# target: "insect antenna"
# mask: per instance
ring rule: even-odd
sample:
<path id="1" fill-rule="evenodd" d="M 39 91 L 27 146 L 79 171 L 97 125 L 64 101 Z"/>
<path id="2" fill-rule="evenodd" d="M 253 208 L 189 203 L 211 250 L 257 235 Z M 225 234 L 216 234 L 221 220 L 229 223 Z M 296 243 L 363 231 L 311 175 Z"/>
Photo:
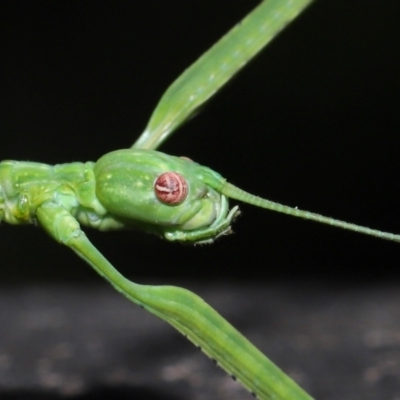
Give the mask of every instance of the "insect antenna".
<path id="1" fill-rule="evenodd" d="M 288 206 L 259 197 L 249 193 L 227 182 L 226 181 L 220 190 L 221 193 L 230 198 L 259 207 L 301 218 L 314 221 L 352 231 L 372 236 L 391 241 L 400 242 L 400 235 L 382 231 L 339 220 L 296 208 Z"/>

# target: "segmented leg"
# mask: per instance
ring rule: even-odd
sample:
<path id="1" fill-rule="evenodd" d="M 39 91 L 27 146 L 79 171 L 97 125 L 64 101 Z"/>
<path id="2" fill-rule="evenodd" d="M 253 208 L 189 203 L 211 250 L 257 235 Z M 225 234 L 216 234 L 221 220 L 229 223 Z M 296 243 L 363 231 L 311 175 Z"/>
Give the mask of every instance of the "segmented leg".
<path id="1" fill-rule="evenodd" d="M 69 247 L 79 256 L 92 266 L 97 272 L 111 283 L 116 289 L 130 300 L 169 323 L 181 332 L 231 375 L 235 377 L 259 399 L 302 400 L 311 400 L 310 396 L 306 393 L 221 316 L 198 296 L 187 290 L 179 287 L 142 285 L 130 281 L 117 271 L 89 240 L 80 227 L 78 222 L 66 209 L 59 205 L 51 202 L 46 202 L 37 209 L 37 219 L 43 227 L 55 240 Z"/>

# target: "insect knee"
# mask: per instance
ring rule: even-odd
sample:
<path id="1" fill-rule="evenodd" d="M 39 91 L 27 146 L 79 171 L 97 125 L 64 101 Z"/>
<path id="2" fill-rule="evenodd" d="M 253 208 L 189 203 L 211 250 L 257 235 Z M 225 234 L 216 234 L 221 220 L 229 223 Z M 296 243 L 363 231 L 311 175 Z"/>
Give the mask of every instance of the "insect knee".
<path id="1" fill-rule="evenodd" d="M 40 224 L 52 238 L 53 238 L 58 242 L 67 245 L 70 239 L 78 236 L 83 233 L 78 222 L 64 207 L 52 202 L 45 202 L 37 210 L 37 217 Z"/>

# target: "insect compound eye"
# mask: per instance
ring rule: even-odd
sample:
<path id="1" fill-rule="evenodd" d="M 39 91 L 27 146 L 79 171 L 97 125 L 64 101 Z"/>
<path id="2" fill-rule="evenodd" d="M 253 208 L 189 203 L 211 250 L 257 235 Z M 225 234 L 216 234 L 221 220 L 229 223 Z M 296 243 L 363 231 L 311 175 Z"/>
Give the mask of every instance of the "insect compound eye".
<path id="1" fill-rule="evenodd" d="M 182 202 L 186 199 L 188 192 L 188 184 L 186 179 L 181 175 L 175 172 L 166 172 L 157 177 L 154 184 L 154 188 L 155 194 L 159 201 L 166 204 L 176 205 Z"/>

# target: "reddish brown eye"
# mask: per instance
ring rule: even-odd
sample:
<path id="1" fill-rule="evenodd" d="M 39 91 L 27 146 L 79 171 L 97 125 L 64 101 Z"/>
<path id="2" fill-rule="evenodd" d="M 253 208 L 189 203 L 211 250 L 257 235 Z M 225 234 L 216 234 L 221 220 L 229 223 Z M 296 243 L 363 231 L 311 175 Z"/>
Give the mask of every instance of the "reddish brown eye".
<path id="1" fill-rule="evenodd" d="M 188 192 L 188 184 L 185 178 L 181 175 L 175 172 L 167 172 L 160 175 L 156 180 L 154 184 L 154 190 L 157 198 L 162 202 L 168 204 L 178 204 L 182 202 L 186 199 Z"/>

